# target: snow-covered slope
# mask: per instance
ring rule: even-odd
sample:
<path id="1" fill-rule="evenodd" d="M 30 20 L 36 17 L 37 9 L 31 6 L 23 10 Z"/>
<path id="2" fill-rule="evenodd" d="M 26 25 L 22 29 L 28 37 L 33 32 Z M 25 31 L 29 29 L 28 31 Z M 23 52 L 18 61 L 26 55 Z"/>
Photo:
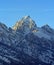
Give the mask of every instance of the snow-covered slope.
<path id="1" fill-rule="evenodd" d="M 8 28 L 5 24 L 1 23 L 0 24 L 0 64 L 3 65 L 54 65 L 54 29 L 50 28 L 50 26 L 49 25 L 45 25 L 41 27 L 37 27 L 36 22 L 35 24 L 35 20 L 34 22 L 30 16 L 26 16 L 24 17 L 19 21 L 17 21 L 15 25 L 11 28 Z"/>
<path id="2" fill-rule="evenodd" d="M 30 16 L 26 16 L 24 17 L 13 26 L 13 29 L 17 31 L 19 31 L 26 34 L 27 33 L 34 29 L 36 29 L 37 25 L 35 23 L 31 18 Z"/>

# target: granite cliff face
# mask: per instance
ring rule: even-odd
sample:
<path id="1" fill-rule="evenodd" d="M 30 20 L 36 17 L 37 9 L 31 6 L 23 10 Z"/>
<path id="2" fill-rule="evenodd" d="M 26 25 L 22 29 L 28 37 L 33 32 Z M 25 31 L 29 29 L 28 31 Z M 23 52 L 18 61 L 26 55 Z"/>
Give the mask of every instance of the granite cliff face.
<path id="1" fill-rule="evenodd" d="M 11 28 L 8 28 L 5 24 L 1 23 L 0 24 L 0 65 L 54 65 L 54 29 L 50 28 L 50 26 L 49 25 L 45 25 L 41 27 L 37 27 L 36 23 L 34 23 L 36 22 L 32 20 L 30 16 L 26 16 L 24 17 L 19 21 L 17 21 L 15 25 Z"/>

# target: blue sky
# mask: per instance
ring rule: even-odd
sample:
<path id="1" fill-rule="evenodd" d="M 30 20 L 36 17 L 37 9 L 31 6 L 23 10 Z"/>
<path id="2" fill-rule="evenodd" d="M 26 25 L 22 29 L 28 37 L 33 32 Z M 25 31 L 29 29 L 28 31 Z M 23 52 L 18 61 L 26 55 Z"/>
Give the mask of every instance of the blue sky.
<path id="1" fill-rule="evenodd" d="M 46 24 L 50 25 L 53 29 L 54 27 L 54 0 L 0 0 L 0 22 L 1 22 L 5 23 L 8 27 L 13 26 L 16 22 L 18 20 L 22 18 L 23 16 L 30 15 L 33 20 L 34 20 L 39 27 Z"/>

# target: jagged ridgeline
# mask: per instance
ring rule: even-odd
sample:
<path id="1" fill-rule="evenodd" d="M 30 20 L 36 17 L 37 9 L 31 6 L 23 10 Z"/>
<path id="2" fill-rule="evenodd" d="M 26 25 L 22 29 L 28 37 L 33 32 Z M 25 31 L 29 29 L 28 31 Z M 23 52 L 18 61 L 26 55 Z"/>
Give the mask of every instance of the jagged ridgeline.
<path id="1" fill-rule="evenodd" d="M 16 22 L 16 23 L 12 28 L 8 28 L 5 24 L 1 23 L 0 24 L 0 65 L 54 65 L 54 29 L 52 29 L 49 25 L 45 25 L 41 27 L 38 27 L 34 20 L 31 20 L 33 19 L 29 16 L 26 16 L 24 17 L 20 20 Z"/>

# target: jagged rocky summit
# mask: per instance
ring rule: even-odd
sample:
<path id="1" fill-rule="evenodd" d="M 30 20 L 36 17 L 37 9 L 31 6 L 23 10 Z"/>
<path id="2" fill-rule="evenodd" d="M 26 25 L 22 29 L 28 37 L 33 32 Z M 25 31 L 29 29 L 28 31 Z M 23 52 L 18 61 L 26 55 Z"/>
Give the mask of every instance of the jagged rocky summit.
<path id="1" fill-rule="evenodd" d="M 35 22 L 36 21 L 32 20 L 30 16 L 26 16 L 24 17 L 19 21 L 17 21 L 15 25 L 11 28 L 10 27 L 8 28 L 5 24 L 1 23 L 0 24 L 0 65 L 54 65 L 54 29 L 52 29 L 49 25 L 45 25 L 41 27 L 38 27 Z"/>

